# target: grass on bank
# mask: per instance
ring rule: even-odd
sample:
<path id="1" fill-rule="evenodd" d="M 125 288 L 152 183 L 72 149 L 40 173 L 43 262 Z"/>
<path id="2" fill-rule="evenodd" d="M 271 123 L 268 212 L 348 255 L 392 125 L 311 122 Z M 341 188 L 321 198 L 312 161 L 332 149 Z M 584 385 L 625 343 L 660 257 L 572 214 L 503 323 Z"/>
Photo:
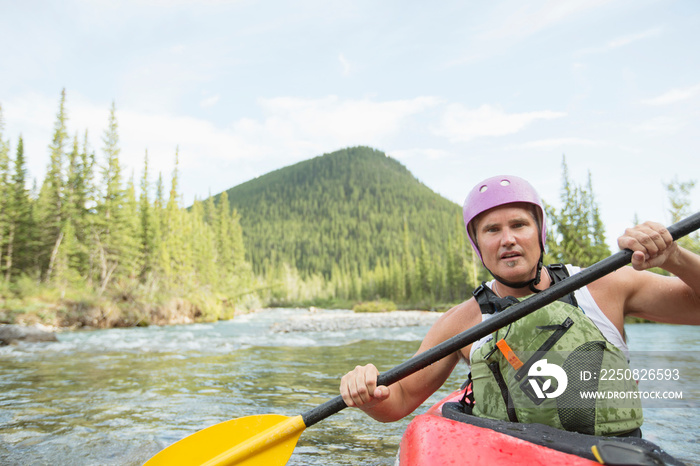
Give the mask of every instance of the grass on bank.
<path id="1" fill-rule="evenodd" d="M 232 319 L 236 313 L 246 312 L 252 308 L 259 307 L 260 303 L 255 296 L 243 295 L 232 297 L 213 291 L 207 287 L 173 288 L 163 289 L 154 281 L 141 283 L 137 280 L 120 280 L 102 292 L 92 287 L 65 287 L 42 283 L 31 277 L 22 277 L 13 284 L 0 283 L 0 324 L 14 324 L 29 325 L 38 323 L 49 326 L 67 328 L 104 328 L 178 324 Z"/>
<path id="2" fill-rule="evenodd" d="M 353 308 L 353 311 L 357 313 L 389 312 L 397 309 L 396 305 L 394 302 L 386 300 L 377 300 L 375 301 L 361 302 L 356 304 Z"/>

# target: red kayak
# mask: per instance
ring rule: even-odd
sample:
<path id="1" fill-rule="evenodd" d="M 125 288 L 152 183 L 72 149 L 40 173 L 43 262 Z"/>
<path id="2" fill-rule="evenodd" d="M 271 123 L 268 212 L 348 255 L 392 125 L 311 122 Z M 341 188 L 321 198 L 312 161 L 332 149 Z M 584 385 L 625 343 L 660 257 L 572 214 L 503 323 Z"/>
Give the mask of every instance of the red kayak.
<path id="1" fill-rule="evenodd" d="M 432 407 L 424 414 L 416 416 L 408 426 L 400 444 L 398 465 L 403 466 L 488 465 L 506 465 L 589 466 L 603 464 L 628 464 L 679 465 L 683 464 L 666 453 L 653 443 L 634 437 L 600 437 L 564 431 L 539 424 L 523 424 L 479 418 L 467 413 L 460 402 L 465 392 L 459 389 Z"/>

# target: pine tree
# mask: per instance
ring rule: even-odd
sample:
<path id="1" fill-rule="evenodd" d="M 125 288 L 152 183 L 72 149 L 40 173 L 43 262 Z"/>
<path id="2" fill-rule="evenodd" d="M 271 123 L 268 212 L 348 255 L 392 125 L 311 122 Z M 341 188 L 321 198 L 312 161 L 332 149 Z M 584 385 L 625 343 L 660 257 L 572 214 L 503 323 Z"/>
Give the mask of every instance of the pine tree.
<path id="1" fill-rule="evenodd" d="M 186 220 L 184 214 L 179 205 L 179 193 L 178 189 L 179 179 L 178 167 L 179 163 L 179 149 L 176 149 L 175 158 L 175 165 L 171 181 L 171 187 L 167 204 L 164 211 L 161 250 L 161 258 L 164 274 L 173 282 L 190 283 L 189 277 L 192 273 L 192 257 L 191 242 L 188 241 L 190 225 Z"/>
<path id="2" fill-rule="evenodd" d="M 445 257 L 446 264 L 445 269 L 446 298 L 450 301 L 454 301 L 457 295 L 458 283 L 458 275 L 456 251 L 453 235 L 449 234 L 446 246 Z"/>
<path id="3" fill-rule="evenodd" d="M 610 252 L 605 242 L 605 234 L 597 203 L 593 192 L 591 176 L 589 171 L 587 188 L 576 186 L 569 178 L 565 156 L 562 162 L 562 175 L 563 185 L 561 193 L 562 210 L 558 212 L 550 206 L 545 205 L 545 210 L 552 223 L 547 243 L 548 249 L 548 261 L 570 263 L 584 266 L 588 266 L 608 256 Z"/>
<path id="4" fill-rule="evenodd" d="M 588 203 L 591 243 L 589 257 L 589 261 L 586 265 L 591 265 L 611 255 L 611 252 L 606 242 L 605 230 L 603 222 L 600 214 L 600 210 L 593 193 L 592 179 L 590 169 L 588 175 L 588 181 L 587 188 L 589 205 Z"/>
<path id="5" fill-rule="evenodd" d="M 76 237 L 79 244 L 79 272 L 86 278 L 88 286 L 93 286 L 94 282 L 100 278 L 96 272 L 98 263 L 99 251 L 96 246 L 97 230 L 98 204 L 101 200 L 96 184 L 94 174 L 96 163 L 96 155 L 89 145 L 88 130 L 84 134 L 82 146 L 79 156 L 75 187 L 75 204 L 76 218 L 74 223 L 76 227 Z"/>
<path id="6" fill-rule="evenodd" d="M 82 170 L 80 166 L 80 153 L 77 134 L 73 142 L 72 151 L 68 154 L 66 178 L 63 193 L 63 202 L 62 225 L 63 239 L 57 258 L 59 262 L 54 268 L 56 272 L 56 276 L 60 278 L 61 284 L 65 288 L 70 281 L 76 281 L 85 270 L 86 264 L 84 251 L 76 235 L 82 227 L 83 214 L 78 200 L 80 196 Z"/>
<path id="7" fill-rule="evenodd" d="M 216 204 L 214 200 L 214 196 L 210 193 L 208 198 L 206 200 L 203 205 L 203 212 L 204 220 L 207 224 L 212 226 L 217 224 L 217 209 Z"/>
<path id="8" fill-rule="evenodd" d="M 676 223 L 690 215 L 692 212 L 690 199 L 690 195 L 695 186 L 696 182 L 692 180 L 681 182 L 676 176 L 671 182 L 664 184 L 667 192 L 670 204 L 669 212 L 671 216 L 671 223 Z M 678 240 L 678 243 L 685 248 L 700 254 L 700 234 L 696 232 Z"/>
<path id="9" fill-rule="evenodd" d="M 455 233 L 448 236 L 447 249 L 445 253 L 445 273 L 446 299 L 451 302 L 464 300 L 471 291 L 478 286 L 478 267 L 479 261 L 471 247 L 466 244 L 466 233 L 463 222 L 462 215 L 457 215 L 452 228 Z"/>
<path id="10" fill-rule="evenodd" d="M 164 189 L 162 175 L 160 172 L 156 184 L 156 191 L 152 209 L 153 215 L 153 236 L 154 246 L 152 259 L 153 269 L 160 275 L 165 275 L 164 250 L 164 224 L 165 220 L 164 209 L 165 204 L 164 197 Z"/>
<path id="11" fill-rule="evenodd" d="M 128 275 L 127 249 L 131 246 L 131 238 L 128 225 L 124 217 L 124 205 L 126 193 L 122 185 L 121 170 L 119 160 L 120 150 L 119 146 L 118 125 L 116 117 L 116 106 L 113 101 L 108 120 L 108 126 L 103 135 L 103 142 L 104 164 L 101 168 L 102 190 L 102 196 L 97 208 L 99 214 L 96 224 L 96 230 L 97 250 L 99 254 L 100 274 L 100 292 L 104 291 L 115 274 L 122 276 Z"/>
<path id="12" fill-rule="evenodd" d="M 217 289 L 220 281 L 221 272 L 220 267 L 216 260 L 216 243 L 214 230 L 210 225 L 205 222 L 204 207 L 202 203 L 195 199 L 188 216 L 192 227 L 192 235 L 191 240 L 193 251 L 194 270 L 199 283 L 210 289 Z"/>
<path id="13" fill-rule="evenodd" d="M 583 210 L 582 199 L 582 194 L 578 187 L 573 184 L 569 177 L 565 156 L 562 160 L 562 180 L 563 184 L 561 194 L 562 210 L 560 214 L 557 218 L 557 229 L 561 235 L 560 241 L 558 242 L 561 256 L 565 258 L 562 262 L 580 263 L 584 258 L 584 252 L 588 245 L 588 224 L 585 222 L 586 216 L 581 214 Z"/>
<path id="14" fill-rule="evenodd" d="M 140 275 L 143 280 L 153 269 L 154 265 L 155 241 L 155 236 L 156 230 L 154 224 L 154 220 L 153 209 L 150 203 L 149 196 L 150 186 L 148 164 L 148 151 L 146 151 L 144 158 L 144 166 L 143 175 L 141 181 L 139 203 L 140 231 L 140 236 L 141 270 Z"/>
<path id="15" fill-rule="evenodd" d="M 425 240 L 421 237 L 420 246 L 420 254 L 418 259 L 417 270 L 418 289 L 420 294 L 419 299 L 433 298 L 431 295 L 433 287 L 433 278 L 431 275 L 431 259 L 429 258 Z"/>
<path id="16" fill-rule="evenodd" d="M 141 220 L 139 214 L 139 204 L 136 198 L 136 192 L 133 172 L 127 183 L 125 194 L 125 201 L 122 209 L 122 213 L 121 217 L 124 222 L 125 244 L 123 244 L 120 253 L 124 265 L 122 270 L 125 277 L 136 278 L 141 276 L 143 259 L 141 255 L 140 241 L 141 227 Z"/>
<path id="17" fill-rule="evenodd" d="M 31 266 L 34 249 L 34 231 L 32 219 L 32 208 L 26 184 L 26 164 L 24 156 L 24 148 L 22 136 L 20 136 L 18 143 L 8 198 L 10 221 L 10 228 L 7 245 L 5 261 L 5 278 L 8 282 L 13 275 L 17 275 L 23 272 L 28 272 Z"/>
<path id="18" fill-rule="evenodd" d="M 245 263 L 245 249 L 243 231 L 240 222 L 240 216 L 237 210 L 233 209 L 231 213 L 229 221 L 230 225 L 229 229 L 229 233 L 231 237 L 232 256 L 232 264 L 235 269 L 240 272 L 239 275 L 249 272 Z"/>
<path id="19" fill-rule="evenodd" d="M 64 225 L 70 224 L 73 238 L 67 251 L 69 267 L 76 272 L 76 276 L 91 283 L 91 262 L 92 252 L 95 197 L 93 177 L 94 155 L 89 153 L 88 135 L 86 130 L 82 146 L 79 145 L 77 133 L 74 139 L 73 148 L 68 157 L 67 177 L 64 192 Z"/>
<path id="20" fill-rule="evenodd" d="M 67 119 L 65 108 L 66 93 L 64 88 L 61 95 L 54 131 L 53 140 L 49 147 L 50 153 L 50 159 L 46 175 L 39 194 L 37 215 L 41 229 L 41 233 L 38 254 L 41 266 L 44 271 L 44 280 L 49 281 L 52 277 L 54 265 L 64 233 L 62 230 L 64 214 L 63 194 L 65 180 L 64 173 L 66 155 L 65 148 L 67 137 L 66 123 Z"/>
<path id="21" fill-rule="evenodd" d="M 11 255 L 3 262 L 4 247 L 7 245 L 11 247 L 12 241 L 12 225 L 10 217 L 10 212 L 11 206 L 9 201 L 10 185 L 9 181 L 10 173 L 10 162 L 9 151 L 10 153 L 9 143 L 4 142 L 4 121 L 2 112 L 2 108 L 0 105 L 0 271 L 3 271 L 3 265 L 8 263 L 7 260 L 11 265 Z M 9 265 L 5 265 L 6 269 L 6 275 L 9 276 Z"/>
<path id="22" fill-rule="evenodd" d="M 404 296 L 403 283 L 403 279 L 401 271 L 401 265 L 398 259 L 397 260 L 392 252 L 389 257 L 388 273 L 389 275 L 389 286 L 390 290 L 387 296 L 391 299 L 398 302 L 402 301 Z"/>
<path id="23" fill-rule="evenodd" d="M 73 284 L 77 284 L 80 279 L 78 272 L 73 266 L 73 261 L 75 253 L 78 248 L 74 223 L 67 218 L 61 228 L 61 240 L 55 252 L 52 256 L 52 273 L 51 278 L 53 283 L 59 287 L 63 295 Z"/>
<path id="24" fill-rule="evenodd" d="M 410 239 L 407 222 L 404 218 L 403 239 L 403 252 L 401 265 L 401 269 L 403 277 L 403 291 L 404 289 L 403 297 L 406 301 L 411 300 L 414 294 L 413 285 L 413 262 L 410 250 Z"/>
<path id="25" fill-rule="evenodd" d="M 695 186 L 696 182 L 692 180 L 682 182 L 676 177 L 670 182 L 665 184 L 665 188 L 668 194 L 670 205 L 669 212 L 671 216 L 671 223 L 676 223 L 688 216 L 692 213 L 691 207 L 691 203 L 689 198 L 691 193 Z"/>
<path id="26" fill-rule="evenodd" d="M 233 246 L 231 232 L 231 212 L 227 193 L 223 192 L 219 198 L 216 214 L 216 218 L 217 222 L 215 226 L 216 244 L 216 249 L 218 254 L 220 269 L 225 276 L 230 277 L 234 272 L 235 266 L 233 256 Z"/>

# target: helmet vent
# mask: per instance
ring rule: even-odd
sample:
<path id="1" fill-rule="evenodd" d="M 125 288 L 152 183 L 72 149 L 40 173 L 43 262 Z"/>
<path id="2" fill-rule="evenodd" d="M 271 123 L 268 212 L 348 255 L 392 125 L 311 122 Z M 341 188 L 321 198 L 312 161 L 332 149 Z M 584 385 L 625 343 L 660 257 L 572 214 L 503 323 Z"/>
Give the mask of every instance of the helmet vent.
<path id="1" fill-rule="evenodd" d="M 503 186 L 509 186 L 511 184 L 509 180 L 505 179 L 503 180 L 501 180 L 500 185 Z"/>
<path id="2" fill-rule="evenodd" d="M 488 186 L 486 185 L 484 185 L 479 188 L 479 192 L 481 192 L 482 193 L 487 191 L 488 190 Z"/>

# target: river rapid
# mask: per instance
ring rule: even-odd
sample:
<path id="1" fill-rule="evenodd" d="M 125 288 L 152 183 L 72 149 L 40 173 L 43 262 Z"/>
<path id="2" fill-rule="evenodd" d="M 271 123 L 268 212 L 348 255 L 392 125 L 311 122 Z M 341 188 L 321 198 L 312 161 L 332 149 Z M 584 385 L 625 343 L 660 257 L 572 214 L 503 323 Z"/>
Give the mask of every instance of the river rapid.
<path id="1" fill-rule="evenodd" d="M 58 334 L 59 342 L 0 347 L 0 465 L 139 465 L 170 444 L 208 426 L 242 416 L 268 413 L 298 415 L 336 396 L 340 377 L 359 363 L 374 362 L 382 372 L 410 358 L 437 315 L 404 318 L 402 314 L 372 317 L 372 326 L 365 326 L 349 311 L 317 311 L 272 308 L 214 324 L 66 332 Z M 683 398 L 665 401 L 645 400 L 644 436 L 689 464 L 700 464 L 699 432 L 700 418 L 700 338 L 699 328 L 638 323 L 627 328 L 634 369 L 678 369 L 680 377 L 669 387 L 683 393 Z M 374 422 L 355 409 L 346 409 L 303 432 L 289 465 L 392 465 L 401 436 L 412 416 L 390 425 Z M 432 404 L 459 387 L 469 371 L 461 364 L 442 389 L 416 411 L 423 412 Z M 640 390 L 657 390 L 642 380 Z M 298 323 L 309 318 L 313 324 L 299 327 Z"/>

